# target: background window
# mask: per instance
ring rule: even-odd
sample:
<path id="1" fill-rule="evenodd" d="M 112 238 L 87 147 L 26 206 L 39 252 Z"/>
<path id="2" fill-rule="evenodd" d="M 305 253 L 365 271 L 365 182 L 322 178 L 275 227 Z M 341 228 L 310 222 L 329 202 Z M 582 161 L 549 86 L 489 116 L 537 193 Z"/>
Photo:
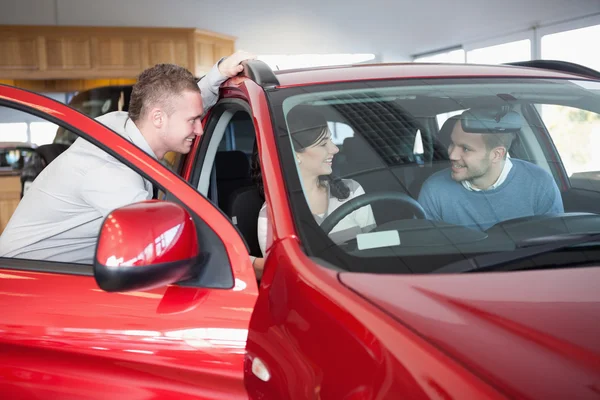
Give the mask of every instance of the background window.
<path id="1" fill-rule="evenodd" d="M 374 60 L 376 55 L 369 53 L 358 53 L 356 54 L 308 54 L 286 55 L 260 55 L 256 58 L 266 63 L 274 70 L 279 70 L 299 68 L 306 68 L 320 66 L 330 66 L 339 65 L 356 64 Z"/>
<path id="2" fill-rule="evenodd" d="M 499 64 L 518 61 L 527 61 L 531 59 L 531 41 L 528 39 L 475 49 L 467 52 L 467 62 L 474 64 Z"/>
<path id="3" fill-rule="evenodd" d="M 441 128 L 446 121 L 447 120 L 452 117 L 460 114 L 466 110 L 456 110 L 458 111 L 447 112 L 449 113 L 444 113 L 436 115 L 436 119 L 438 124 L 438 128 L 441 129 Z"/>
<path id="4" fill-rule="evenodd" d="M 600 51 L 596 49 L 600 36 L 600 24 L 594 26 L 551 34 L 543 36 L 541 42 L 541 54 L 543 59 L 560 60 L 581 64 L 596 70 L 600 70 Z"/>
<path id="5" fill-rule="evenodd" d="M 59 127 L 55 124 L 48 122 L 31 122 L 30 125 L 31 142 L 38 146 L 52 143 L 56 135 L 57 131 Z"/>
<path id="6" fill-rule="evenodd" d="M 27 123 L 23 122 L 17 122 L 13 123 L 0 123 L 0 141 L 5 142 L 28 142 L 28 137 L 27 132 L 28 128 Z"/>
<path id="7" fill-rule="evenodd" d="M 445 52 L 422 56 L 418 56 L 414 58 L 414 62 L 420 62 L 443 63 L 465 63 L 465 51 L 462 49 L 458 49 Z"/>
<path id="8" fill-rule="evenodd" d="M 332 142 L 337 145 L 343 145 L 344 139 L 354 136 L 354 132 L 352 128 L 348 125 L 344 123 L 338 122 L 334 122 L 328 121 L 329 130 L 331 131 L 332 135 Z"/>
<path id="9" fill-rule="evenodd" d="M 568 175 L 587 172 L 600 171 L 600 159 L 597 154 L 600 148 L 600 114 L 595 113 L 580 109 L 556 105 L 543 105 L 541 115 L 559 153 Z"/>

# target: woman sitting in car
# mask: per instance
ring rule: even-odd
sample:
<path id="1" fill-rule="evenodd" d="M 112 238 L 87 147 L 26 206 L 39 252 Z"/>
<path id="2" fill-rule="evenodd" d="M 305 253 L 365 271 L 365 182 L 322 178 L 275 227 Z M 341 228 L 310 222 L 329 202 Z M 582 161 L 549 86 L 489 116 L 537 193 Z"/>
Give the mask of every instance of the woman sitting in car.
<path id="1" fill-rule="evenodd" d="M 304 192 L 307 202 L 316 221 L 319 225 L 335 210 L 347 201 L 365 193 L 362 187 L 356 181 L 349 179 L 341 179 L 332 175 L 332 164 L 335 154 L 339 152 L 338 147 L 333 143 L 326 119 L 313 107 L 305 105 L 300 105 L 293 108 L 287 115 L 287 123 Z M 355 238 L 358 233 L 369 231 L 376 225 L 371 206 L 364 206 L 345 216 L 329 233 L 332 240 L 340 242 Z M 257 231 L 259 244 L 263 254 L 265 254 L 269 221 L 265 203 L 262 207 L 259 214 Z M 264 263 L 263 258 L 254 258 L 252 263 L 259 279 L 262 275 Z"/>

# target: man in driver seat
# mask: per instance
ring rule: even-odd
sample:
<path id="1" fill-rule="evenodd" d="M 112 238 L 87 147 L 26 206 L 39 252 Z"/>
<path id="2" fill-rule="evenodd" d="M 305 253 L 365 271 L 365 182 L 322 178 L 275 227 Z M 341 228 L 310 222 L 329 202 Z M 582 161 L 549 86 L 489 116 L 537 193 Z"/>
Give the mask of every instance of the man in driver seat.
<path id="1" fill-rule="evenodd" d="M 418 200 L 425 210 L 428 219 L 485 230 L 499 222 L 516 218 L 537 215 L 561 213 L 565 211 L 559 190 L 552 176 L 537 165 L 522 160 L 507 158 L 508 150 L 521 127 L 522 116 L 516 112 L 505 109 L 472 109 L 464 112 L 456 122 L 451 134 L 451 142 L 448 149 L 451 167 L 438 172 L 427 179 L 420 193 Z"/>

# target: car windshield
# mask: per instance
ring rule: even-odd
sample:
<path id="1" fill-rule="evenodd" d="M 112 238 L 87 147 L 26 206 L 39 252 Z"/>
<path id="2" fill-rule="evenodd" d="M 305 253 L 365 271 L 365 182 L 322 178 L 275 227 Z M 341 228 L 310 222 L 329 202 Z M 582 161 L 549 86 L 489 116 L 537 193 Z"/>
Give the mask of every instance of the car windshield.
<path id="1" fill-rule="evenodd" d="M 600 233 L 600 99 L 600 82 L 587 80 L 512 78 L 490 78 L 366 81 L 281 89 L 268 94 L 278 133 L 278 144 L 283 161 L 282 165 L 297 229 L 307 254 L 346 270 L 391 273 L 432 273 L 450 264 L 483 255 L 504 254 L 578 235 Z M 533 263 L 537 266 L 564 266 L 598 262 L 598 254 L 577 248 L 578 256 L 572 250 L 563 261 L 538 255 Z M 598 241 L 583 241 L 586 250 L 597 248 Z M 567 246 L 553 246 L 552 250 L 566 251 Z M 522 262 L 524 257 L 511 257 Z"/>

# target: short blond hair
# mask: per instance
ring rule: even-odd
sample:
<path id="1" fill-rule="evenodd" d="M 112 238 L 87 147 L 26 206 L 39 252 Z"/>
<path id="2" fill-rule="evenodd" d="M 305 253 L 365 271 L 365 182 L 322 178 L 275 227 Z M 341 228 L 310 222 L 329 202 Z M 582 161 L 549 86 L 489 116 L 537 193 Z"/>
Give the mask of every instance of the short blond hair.
<path id="1" fill-rule="evenodd" d="M 174 98 L 181 95 L 184 91 L 200 92 L 196 79 L 191 72 L 184 68 L 173 64 L 158 64 L 153 67 L 147 69 L 140 74 L 137 81 L 133 86 L 129 108 L 129 117 L 135 122 L 145 115 L 149 109 L 157 105 L 164 107 L 169 114 L 175 111 L 172 103 Z"/>

